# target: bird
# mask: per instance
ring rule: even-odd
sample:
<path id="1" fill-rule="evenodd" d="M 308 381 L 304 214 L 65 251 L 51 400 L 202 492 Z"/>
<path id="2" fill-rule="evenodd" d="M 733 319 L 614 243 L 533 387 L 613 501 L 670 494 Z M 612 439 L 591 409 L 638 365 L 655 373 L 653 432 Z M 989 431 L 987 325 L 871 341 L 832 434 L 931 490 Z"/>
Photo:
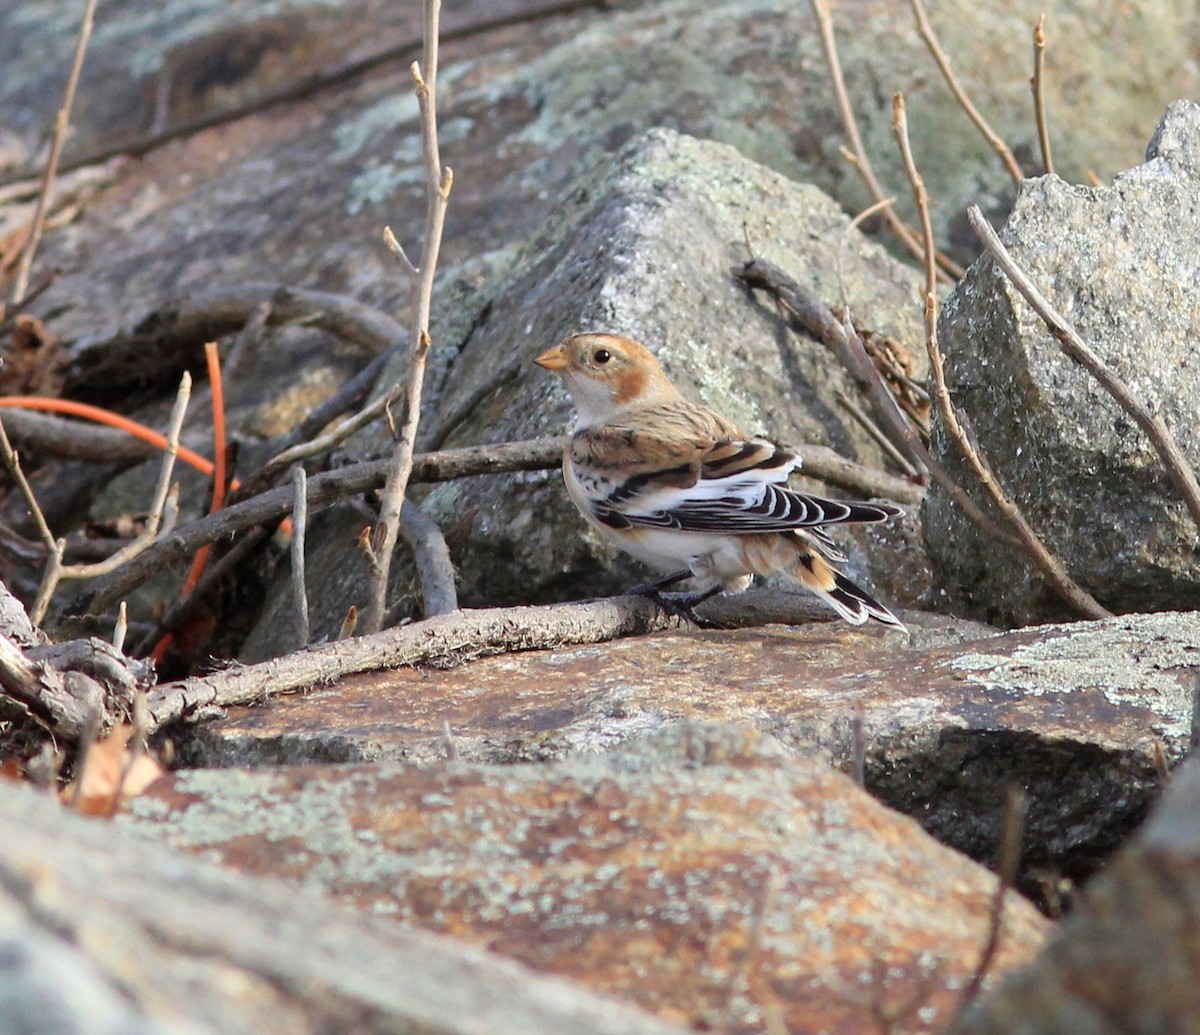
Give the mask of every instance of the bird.
<path id="1" fill-rule="evenodd" d="M 870 620 L 903 629 L 899 619 L 833 565 L 848 560 L 824 528 L 847 522 L 884 522 L 902 513 L 890 503 L 831 500 L 790 489 L 786 482 L 803 461 L 796 451 L 742 431 L 735 423 L 681 395 L 647 346 L 611 333 L 587 332 L 570 335 L 535 358 L 535 364 L 562 377 L 575 405 L 578 421 L 563 453 L 562 468 L 568 494 L 590 526 L 617 547 L 666 577 L 633 590 L 696 622 L 693 606 L 719 592 L 740 592 L 750 586 L 753 576 L 783 575 L 818 597 L 849 623 L 860 625 Z M 661 590 L 692 577 L 708 587 L 675 607 L 663 598 Z"/>

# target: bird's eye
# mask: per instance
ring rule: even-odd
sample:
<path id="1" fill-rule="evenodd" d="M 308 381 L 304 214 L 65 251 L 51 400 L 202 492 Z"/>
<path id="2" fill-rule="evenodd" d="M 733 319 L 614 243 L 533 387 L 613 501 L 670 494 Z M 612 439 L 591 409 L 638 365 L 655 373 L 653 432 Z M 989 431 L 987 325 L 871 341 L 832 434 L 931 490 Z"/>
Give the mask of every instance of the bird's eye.
<path id="1" fill-rule="evenodd" d="M 594 354 L 593 358 L 596 363 L 602 365 L 607 363 L 611 359 L 611 355 L 607 350 L 599 349 Z"/>

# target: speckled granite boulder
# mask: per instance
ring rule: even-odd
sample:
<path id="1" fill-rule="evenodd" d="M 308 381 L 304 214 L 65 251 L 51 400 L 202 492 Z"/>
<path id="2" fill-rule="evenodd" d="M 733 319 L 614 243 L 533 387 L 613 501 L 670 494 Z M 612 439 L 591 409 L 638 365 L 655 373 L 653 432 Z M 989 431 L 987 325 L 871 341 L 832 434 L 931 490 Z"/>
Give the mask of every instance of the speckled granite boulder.
<path id="1" fill-rule="evenodd" d="M 1115 611 L 1195 608 L 1200 605 L 1200 535 L 1147 438 L 1084 371 L 1063 355 L 1051 335 L 997 268 L 986 258 L 974 265 L 946 304 L 939 326 L 950 386 L 1007 490 L 1074 577 L 1104 604 Z M 1002 236 L 1014 257 L 1098 354 L 1170 428 L 1193 466 L 1200 466 L 1200 106 L 1181 101 L 1171 106 L 1149 145 L 1146 163 L 1118 176 L 1109 187 L 1072 186 L 1050 176 L 1026 183 Z M 1018 552 L 997 544 L 973 526 L 935 484 L 922 507 L 927 539 L 941 578 L 959 605 L 1000 624 L 1023 624 L 1065 614 L 1062 604 Z M 936 424 L 934 451 L 966 485 L 971 483 L 954 447 Z"/>
<path id="2" fill-rule="evenodd" d="M 855 1035 L 871 1030 L 873 1010 L 913 1003 L 904 1030 L 915 1034 L 944 1028 L 985 939 L 995 880 L 991 874 L 936 842 L 820 762 L 792 757 L 773 739 L 731 726 L 685 723 L 657 735 L 636 739 L 614 754 L 547 765 L 482 766 L 456 762 L 425 768 L 394 765 L 286 768 L 247 773 L 224 770 L 184 772 L 162 781 L 121 820 L 162 841 L 251 873 L 276 873 L 403 924 L 457 935 L 541 970 L 568 977 L 696 1028 L 744 1035 L 779 1030 Z M 1009 894 L 995 976 L 1028 960 L 1042 943 L 1048 925 L 1025 900 Z"/>

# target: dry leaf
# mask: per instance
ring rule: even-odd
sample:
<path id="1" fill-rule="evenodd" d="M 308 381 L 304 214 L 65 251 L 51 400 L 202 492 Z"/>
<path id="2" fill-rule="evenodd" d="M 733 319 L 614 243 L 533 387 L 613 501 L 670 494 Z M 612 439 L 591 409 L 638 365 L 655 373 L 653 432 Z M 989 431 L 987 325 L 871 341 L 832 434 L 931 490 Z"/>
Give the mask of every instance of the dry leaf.
<path id="1" fill-rule="evenodd" d="M 96 742 L 88 752 L 83 762 L 82 771 L 74 782 L 63 790 L 64 801 L 73 802 L 79 812 L 91 815 L 112 815 L 121 802 L 141 794 L 163 773 L 163 769 L 152 755 L 144 751 L 135 754 L 128 746 L 133 734 L 133 727 L 127 724 L 116 728 L 110 736 Z"/>

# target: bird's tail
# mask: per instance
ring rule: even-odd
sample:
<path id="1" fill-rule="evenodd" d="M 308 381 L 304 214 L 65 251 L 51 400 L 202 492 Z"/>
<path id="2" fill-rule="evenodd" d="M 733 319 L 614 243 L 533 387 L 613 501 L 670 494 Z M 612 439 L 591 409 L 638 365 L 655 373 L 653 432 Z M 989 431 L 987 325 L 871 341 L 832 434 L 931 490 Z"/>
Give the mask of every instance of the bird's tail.
<path id="1" fill-rule="evenodd" d="M 795 563 L 787 569 L 789 575 L 826 603 L 844 619 L 858 626 L 871 619 L 903 629 L 903 623 L 884 606 L 831 565 L 809 545 L 797 537 L 793 540 L 796 551 Z"/>

